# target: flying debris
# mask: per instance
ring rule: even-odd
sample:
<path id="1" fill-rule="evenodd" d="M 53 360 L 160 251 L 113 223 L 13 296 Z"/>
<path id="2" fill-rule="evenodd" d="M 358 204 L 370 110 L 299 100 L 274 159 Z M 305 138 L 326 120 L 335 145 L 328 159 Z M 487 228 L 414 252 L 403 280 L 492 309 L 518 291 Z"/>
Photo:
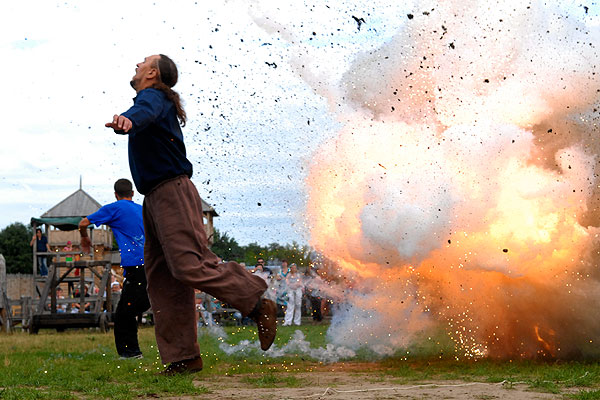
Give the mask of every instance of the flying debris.
<path id="1" fill-rule="evenodd" d="M 362 18 L 355 17 L 357 16 L 352 15 L 352 18 L 356 21 L 357 25 L 357 28 L 360 32 L 361 26 L 362 24 L 367 22 L 361 17 Z"/>

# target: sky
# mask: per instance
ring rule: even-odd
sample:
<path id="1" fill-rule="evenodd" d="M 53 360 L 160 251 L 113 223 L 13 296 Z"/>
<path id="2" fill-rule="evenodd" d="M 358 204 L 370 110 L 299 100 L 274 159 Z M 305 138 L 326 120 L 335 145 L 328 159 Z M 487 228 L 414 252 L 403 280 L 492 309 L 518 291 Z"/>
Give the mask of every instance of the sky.
<path id="1" fill-rule="evenodd" d="M 79 188 L 81 177 L 83 189 L 103 205 L 114 200 L 112 186 L 116 178 L 131 178 L 127 160 L 127 139 L 103 127 L 105 122 L 130 107 L 135 92 L 128 86 L 137 62 L 154 53 L 168 54 L 179 66 L 180 79 L 175 88 L 184 100 L 189 122 L 183 131 L 189 157 L 194 167 L 193 180 L 201 196 L 220 213 L 214 225 L 242 243 L 306 243 L 308 239 L 304 223 L 307 164 L 320 143 L 334 136 L 343 122 L 343 106 L 335 102 L 340 80 L 355 56 L 381 46 L 401 28 L 416 2 L 391 0 L 310 2 L 284 0 L 280 1 L 31 1 L 1 3 L 0 8 L 0 49 L 3 55 L 0 72 L 4 78 L 3 125 L 0 135 L 0 229 L 14 222 L 28 223 L 31 217 L 38 217 Z M 582 3 L 567 1 L 565 5 L 583 14 Z M 133 199 L 142 203 L 140 194 Z"/>
<path id="2" fill-rule="evenodd" d="M 193 180 L 203 198 L 215 207 L 220 216 L 215 222 L 217 228 L 228 233 L 242 243 L 305 242 L 301 219 L 304 197 L 302 185 L 305 160 L 319 141 L 335 130 L 336 122 L 328 113 L 326 101 L 309 87 L 288 65 L 290 45 L 275 32 L 267 32 L 254 19 L 270 17 L 268 3 L 248 2 L 204 2 L 185 1 L 127 2 L 75 2 L 25 1 L 1 3 L 0 10 L 3 17 L 0 44 L 5 62 L 0 67 L 11 95 L 4 105 L 5 120 L 0 151 L 0 228 L 14 222 L 28 223 L 31 217 L 39 216 L 78 189 L 81 176 L 83 189 L 102 204 L 113 201 L 112 183 L 120 177 L 131 178 L 127 160 L 127 139 L 103 127 L 113 114 L 123 112 L 131 105 L 134 94 L 128 83 L 138 62 L 149 54 L 164 53 L 175 59 L 180 71 L 180 79 L 176 88 L 184 99 L 189 121 L 184 131 L 188 155 L 194 166 Z M 319 30 L 318 36 L 300 32 L 298 36 L 316 51 L 325 45 L 323 38 L 329 31 L 340 33 L 336 41 L 351 42 L 357 25 L 349 16 L 316 22 L 319 12 L 303 10 L 311 29 Z M 281 23 L 292 24 L 296 16 L 289 10 L 279 11 Z M 338 59 L 346 56 L 338 51 Z"/>

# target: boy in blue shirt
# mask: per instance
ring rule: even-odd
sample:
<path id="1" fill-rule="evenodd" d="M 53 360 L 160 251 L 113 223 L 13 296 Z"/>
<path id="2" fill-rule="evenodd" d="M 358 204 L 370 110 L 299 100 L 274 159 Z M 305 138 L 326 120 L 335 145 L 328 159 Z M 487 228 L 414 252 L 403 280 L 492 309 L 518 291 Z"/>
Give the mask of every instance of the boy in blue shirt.
<path id="1" fill-rule="evenodd" d="M 118 179 L 114 186 L 116 202 L 103 206 L 96 212 L 83 219 L 79 224 L 83 252 L 89 252 L 91 244 L 90 239 L 87 234 L 87 227 L 91 224 L 98 226 L 105 224 L 109 226 L 112 230 L 119 248 L 125 280 L 115 315 L 114 335 L 117 351 L 121 358 L 142 358 L 137 336 L 137 316 L 147 310 L 150 306 L 146 288 L 147 284 L 144 268 L 144 255 L 143 251 L 145 239 L 142 212 L 142 206 L 132 201 L 133 194 L 132 183 L 126 179 Z"/>

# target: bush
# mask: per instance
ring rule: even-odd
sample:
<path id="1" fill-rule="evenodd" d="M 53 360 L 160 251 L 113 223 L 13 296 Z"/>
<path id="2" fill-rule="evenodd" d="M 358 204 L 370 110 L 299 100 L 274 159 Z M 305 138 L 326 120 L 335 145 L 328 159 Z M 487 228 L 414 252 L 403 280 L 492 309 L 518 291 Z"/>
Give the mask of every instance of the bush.
<path id="1" fill-rule="evenodd" d="M 32 274 L 32 250 L 29 244 L 33 235 L 33 228 L 17 222 L 7 226 L 0 233 L 0 252 L 4 257 L 6 261 L 7 273 L 21 273 Z"/>

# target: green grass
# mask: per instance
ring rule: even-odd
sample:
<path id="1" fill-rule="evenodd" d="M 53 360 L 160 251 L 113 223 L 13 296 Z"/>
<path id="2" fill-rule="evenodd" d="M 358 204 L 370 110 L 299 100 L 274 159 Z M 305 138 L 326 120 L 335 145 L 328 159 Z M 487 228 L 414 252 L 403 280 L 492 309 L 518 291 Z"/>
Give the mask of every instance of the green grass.
<path id="1" fill-rule="evenodd" d="M 129 399 L 137 397 L 148 397 L 153 395 L 168 396 L 201 394 L 207 392 L 206 388 L 194 386 L 192 376 L 179 376 L 172 379 L 155 376 L 154 373 L 163 368 L 159 361 L 152 329 L 141 329 L 140 334 L 140 344 L 147 358 L 140 360 L 119 360 L 114 347 L 112 333 L 104 334 L 99 332 L 86 330 L 58 333 L 51 331 L 40 331 L 40 335 L 30 335 L 23 333 L 0 336 L 0 387 L 5 389 L 0 392 L 0 398 L 15 399 L 37 399 L 56 398 L 63 399 L 94 398 Z"/>
<path id="2" fill-rule="evenodd" d="M 568 396 L 568 398 L 579 400 L 595 400 L 600 399 L 600 390 L 593 390 L 589 391 L 585 390 L 582 390 L 575 394 L 571 395 Z"/>
<path id="3" fill-rule="evenodd" d="M 304 385 L 305 381 L 298 378 L 292 375 L 291 376 L 287 376 L 279 374 L 275 374 L 271 372 L 267 372 L 256 377 L 254 376 L 247 376 L 241 380 L 254 386 L 259 388 L 280 387 L 300 387 Z"/>
<path id="4" fill-rule="evenodd" d="M 37 336 L 24 333 L 0 334 L 0 399 L 127 399 L 157 397 L 200 396 L 210 391 L 202 383 L 210 381 L 211 376 L 235 375 L 241 377 L 241 382 L 251 387 L 266 388 L 311 386 L 310 379 L 300 373 L 327 371 L 333 369 L 357 375 L 357 380 L 381 381 L 386 380 L 399 384 L 447 380 L 473 382 L 503 383 L 507 389 L 518 383 L 526 383 L 533 391 L 553 393 L 570 392 L 565 398 L 582 399 L 600 399 L 600 364 L 593 362 L 566 362 L 474 360 L 455 360 L 451 343 L 428 339 L 407 349 L 398 350 L 392 357 L 376 360 L 373 353 L 363 349 L 352 359 L 329 365 L 310 358 L 305 354 L 292 354 L 279 358 L 271 358 L 261 351 L 227 354 L 218 347 L 224 340 L 210 335 L 200 335 L 199 343 L 205 367 L 201 374 L 171 377 L 163 377 L 154 375 L 163 367 L 158 357 L 153 328 L 142 328 L 139 335 L 141 347 L 145 357 L 141 360 L 119 360 L 115 351 L 112 332 L 105 334 L 92 330 L 67 331 L 62 333 L 43 329 Z M 326 325 L 295 327 L 280 327 L 275 343 L 278 348 L 285 345 L 297 329 L 301 330 L 313 348 L 326 346 Z M 227 344 L 237 344 L 243 340 L 257 341 L 255 327 L 226 327 Z"/>

